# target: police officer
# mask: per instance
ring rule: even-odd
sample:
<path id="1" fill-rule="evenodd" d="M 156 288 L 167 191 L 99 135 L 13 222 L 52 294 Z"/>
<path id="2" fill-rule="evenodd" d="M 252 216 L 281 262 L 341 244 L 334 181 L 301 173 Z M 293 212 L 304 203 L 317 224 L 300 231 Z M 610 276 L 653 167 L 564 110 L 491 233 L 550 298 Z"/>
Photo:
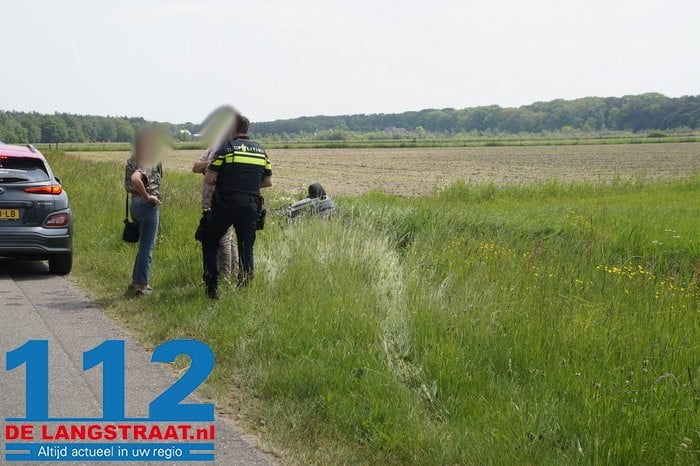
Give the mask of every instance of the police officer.
<path id="1" fill-rule="evenodd" d="M 239 276 L 239 285 L 244 286 L 252 279 L 254 271 L 254 262 L 253 251 L 260 193 L 260 189 L 272 186 L 272 174 L 270 161 L 264 149 L 258 144 L 250 140 L 247 134 L 250 124 L 248 118 L 239 114 L 236 120 L 233 139 L 216 152 L 215 157 L 205 173 L 205 182 L 216 186 L 211 212 L 204 238 L 204 257 L 207 294 L 211 299 L 218 299 L 218 287 L 219 275 L 217 258 L 220 241 L 232 224 L 236 233 L 240 261 Z"/>

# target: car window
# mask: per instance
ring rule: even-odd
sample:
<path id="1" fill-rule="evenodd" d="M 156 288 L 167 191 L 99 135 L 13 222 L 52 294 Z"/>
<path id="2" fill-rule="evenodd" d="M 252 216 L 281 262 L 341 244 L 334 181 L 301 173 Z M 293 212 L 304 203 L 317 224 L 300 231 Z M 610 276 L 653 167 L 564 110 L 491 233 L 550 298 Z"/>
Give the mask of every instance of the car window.
<path id="1" fill-rule="evenodd" d="M 0 183 L 48 181 L 50 178 L 44 162 L 40 159 L 32 158 L 14 157 L 0 156 Z"/>

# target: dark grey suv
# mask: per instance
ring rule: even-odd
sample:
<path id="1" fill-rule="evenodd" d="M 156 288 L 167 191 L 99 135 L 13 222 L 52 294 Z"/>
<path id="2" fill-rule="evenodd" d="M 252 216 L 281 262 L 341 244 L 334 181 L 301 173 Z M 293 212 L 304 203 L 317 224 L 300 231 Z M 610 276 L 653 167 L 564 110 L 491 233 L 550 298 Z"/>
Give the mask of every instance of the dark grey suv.
<path id="1" fill-rule="evenodd" d="M 0 256 L 45 260 L 49 260 L 49 268 L 52 273 L 62 275 L 68 274 L 72 267 L 72 219 L 67 194 L 63 189 L 59 179 L 54 176 L 44 156 L 32 146 L 19 146 L 0 143 Z"/>

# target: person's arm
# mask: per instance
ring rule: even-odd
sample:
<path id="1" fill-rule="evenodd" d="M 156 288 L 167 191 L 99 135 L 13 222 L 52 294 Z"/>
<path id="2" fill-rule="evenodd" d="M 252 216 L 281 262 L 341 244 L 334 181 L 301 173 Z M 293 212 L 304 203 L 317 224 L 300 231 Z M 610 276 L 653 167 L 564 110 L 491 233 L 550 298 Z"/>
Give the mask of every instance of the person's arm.
<path id="1" fill-rule="evenodd" d="M 269 157 L 265 153 L 265 158 L 266 164 L 264 170 L 264 175 L 260 187 L 263 188 L 272 187 L 272 169 Z"/>
<path id="2" fill-rule="evenodd" d="M 205 174 L 207 166 L 210 164 L 211 160 L 212 151 L 210 149 L 206 151 L 194 162 L 192 170 L 194 173 L 198 173 Z"/>
<path id="3" fill-rule="evenodd" d="M 225 154 L 218 152 L 217 151 L 216 155 L 208 166 L 208 167 L 205 171 L 205 183 L 212 185 L 215 185 L 217 182 L 218 174 L 222 169 L 225 162 Z"/>
<path id="4" fill-rule="evenodd" d="M 154 196 L 149 195 L 143 182 L 143 173 L 138 170 L 135 170 L 131 177 L 131 181 L 133 188 L 137 194 L 146 200 L 151 204 L 156 205 L 160 205 L 161 203 L 159 199 Z"/>
<path id="5" fill-rule="evenodd" d="M 207 160 L 198 160 L 194 162 L 192 170 L 194 173 L 198 173 L 205 174 L 207 166 L 209 165 L 209 161 Z"/>
<path id="6" fill-rule="evenodd" d="M 207 169 L 205 173 L 205 181 L 207 184 L 214 185 L 216 184 L 218 176 L 218 172 Z"/>

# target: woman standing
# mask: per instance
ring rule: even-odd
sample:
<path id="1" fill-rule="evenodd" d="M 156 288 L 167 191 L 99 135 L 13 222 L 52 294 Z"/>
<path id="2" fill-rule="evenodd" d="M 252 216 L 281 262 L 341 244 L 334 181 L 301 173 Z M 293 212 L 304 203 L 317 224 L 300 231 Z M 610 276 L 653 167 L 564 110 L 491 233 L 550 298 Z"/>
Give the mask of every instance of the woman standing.
<path id="1" fill-rule="evenodd" d="M 149 295 L 153 290 L 150 284 L 150 271 L 153 249 L 155 245 L 159 223 L 159 207 L 161 203 L 160 187 L 162 176 L 162 165 L 158 162 L 159 140 L 159 133 L 154 127 L 143 130 L 137 134 L 132 157 L 127 162 L 125 176 L 125 188 L 131 195 L 131 216 L 139 226 L 139 234 L 138 251 L 133 268 L 132 282 L 128 289 L 135 291 L 139 295 Z"/>

